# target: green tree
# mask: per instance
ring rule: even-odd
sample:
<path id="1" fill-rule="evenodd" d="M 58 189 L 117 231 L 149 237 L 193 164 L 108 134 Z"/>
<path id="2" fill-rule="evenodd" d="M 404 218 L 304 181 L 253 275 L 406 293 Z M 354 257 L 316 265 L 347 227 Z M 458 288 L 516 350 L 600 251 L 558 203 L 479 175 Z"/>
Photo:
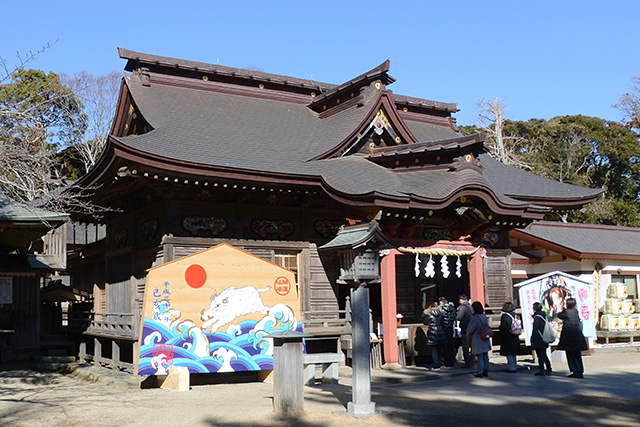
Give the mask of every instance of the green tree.
<path id="1" fill-rule="evenodd" d="M 536 174 L 565 183 L 594 188 L 604 188 L 606 191 L 604 199 L 585 207 L 582 211 L 569 213 L 564 219 L 575 222 L 596 223 L 629 226 L 640 226 L 640 166 L 639 162 L 640 150 L 640 142 L 637 135 L 628 128 L 618 123 L 605 121 L 599 118 L 576 115 L 556 117 L 549 120 L 533 119 L 525 122 L 519 121 L 503 120 L 502 132 L 509 137 L 503 139 L 509 143 L 505 146 L 518 161 L 514 166 L 527 165 L 528 170 Z M 476 127 L 462 126 L 461 130 L 465 135 L 482 129 Z"/>
<path id="2" fill-rule="evenodd" d="M 13 72 L 7 82 L 0 86 L 0 188 L 4 197 L 28 205 L 34 204 L 56 210 L 62 210 L 62 205 L 69 201 L 60 192 L 66 184 L 59 156 L 61 150 L 79 141 L 86 128 L 86 117 L 83 111 L 83 106 L 68 87 L 64 86 L 56 74 L 31 69 L 27 70 L 20 68 Z"/>

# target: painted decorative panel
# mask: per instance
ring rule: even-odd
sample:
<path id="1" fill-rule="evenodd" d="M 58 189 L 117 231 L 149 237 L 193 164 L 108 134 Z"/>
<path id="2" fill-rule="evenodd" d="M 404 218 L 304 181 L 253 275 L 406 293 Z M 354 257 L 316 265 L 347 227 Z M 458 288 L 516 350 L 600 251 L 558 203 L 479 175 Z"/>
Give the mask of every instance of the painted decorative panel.
<path id="1" fill-rule="evenodd" d="M 279 220 L 255 220 L 252 224 L 252 230 L 259 235 L 264 238 L 271 236 L 277 236 L 283 239 L 293 233 L 293 225 L 291 222 Z"/>
<path id="2" fill-rule="evenodd" d="M 226 219 L 217 217 L 208 217 L 192 216 L 183 218 L 182 223 L 183 228 L 195 236 L 201 233 L 208 233 L 212 236 L 217 236 L 227 228 L 227 223 Z"/>
<path id="3" fill-rule="evenodd" d="M 210 373 L 267 370 L 273 369 L 273 340 L 267 336 L 276 332 L 287 330 L 302 331 L 300 304 L 294 273 L 227 244 L 222 244 L 149 270 L 146 283 L 137 370 L 138 375 L 155 375 L 166 374 L 170 366 L 186 366 L 191 373 Z"/>

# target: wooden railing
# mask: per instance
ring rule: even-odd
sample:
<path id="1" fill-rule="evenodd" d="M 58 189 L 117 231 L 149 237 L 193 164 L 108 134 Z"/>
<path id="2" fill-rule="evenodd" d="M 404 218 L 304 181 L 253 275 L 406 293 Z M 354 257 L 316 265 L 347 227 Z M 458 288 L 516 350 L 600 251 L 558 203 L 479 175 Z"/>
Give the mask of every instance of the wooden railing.
<path id="1" fill-rule="evenodd" d="M 324 333 L 347 334 L 351 332 L 351 325 L 349 313 L 347 310 L 333 310 L 331 311 L 306 311 L 302 313 L 303 327 L 305 333 Z"/>
<path id="2" fill-rule="evenodd" d="M 94 312 L 91 322 L 86 332 L 90 334 L 93 334 L 112 337 L 131 338 L 137 338 L 138 334 L 138 322 L 136 322 L 134 313 L 104 313 Z"/>
<path id="3" fill-rule="evenodd" d="M 54 256 L 62 266 L 66 268 L 67 258 L 67 225 L 63 223 L 63 225 L 47 233 L 43 238 L 43 249 L 44 254 Z"/>

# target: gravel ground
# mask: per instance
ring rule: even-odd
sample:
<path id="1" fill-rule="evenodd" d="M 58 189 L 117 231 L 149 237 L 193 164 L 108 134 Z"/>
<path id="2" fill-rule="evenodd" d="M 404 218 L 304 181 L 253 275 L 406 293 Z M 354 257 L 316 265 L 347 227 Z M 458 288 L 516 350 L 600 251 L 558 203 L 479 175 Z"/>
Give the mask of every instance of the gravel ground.
<path id="1" fill-rule="evenodd" d="M 341 376 L 340 384 L 305 387 L 305 412 L 297 417 L 281 417 L 273 412 L 273 384 L 265 382 L 192 386 L 189 392 L 179 392 L 162 389 L 139 389 L 140 379 L 126 374 L 88 367 L 76 370 L 75 376 L 16 369 L 0 371 L 0 426 L 144 426 L 156 425 L 175 426 L 343 426 L 436 425 L 442 426 L 519 425 L 583 425 L 640 426 L 640 346 L 625 346 L 597 350 L 585 359 L 585 380 L 567 378 L 566 363 L 554 362 L 555 375 L 551 377 L 537 377 L 533 375 L 533 361 L 523 358 L 518 374 L 506 374 L 501 357 L 492 358 L 492 370 L 488 378 L 475 378 L 459 369 L 440 374 L 417 368 L 396 373 L 375 371 L 372 386 L 372 398 L 381 414 L 367 419 L 356 419 L 344 414 L 346 403 L 351 400 L 351 385 L 349 376 Z M 403 375 L 407 382 L 385 382 L 385 376 Z"/>

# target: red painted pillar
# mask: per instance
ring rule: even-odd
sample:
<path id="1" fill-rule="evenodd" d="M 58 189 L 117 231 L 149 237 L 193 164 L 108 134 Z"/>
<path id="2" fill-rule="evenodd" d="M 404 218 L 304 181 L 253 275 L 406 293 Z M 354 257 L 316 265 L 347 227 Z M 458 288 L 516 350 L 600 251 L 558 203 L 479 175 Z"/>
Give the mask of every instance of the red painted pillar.
<path id="1" fill-rule="evenodd" d="M 470 296 L 470 301 L 480 301 L 484 306 L 485 302 L 484 277 L 483 272 L 483 259 L 484 249 L 480 248 L 471 257 L 469 263 Z"/>
<path id="2" fill-rule="evenodd" d="M 395 258 L 400 252 L 392 248 L 389 254 L 381 258 L 381 279 L 382 277 L 381 290 L 382 318 L 383 332 L 383 343 L 385 364 L 383 365 L 383 369 L 399 369 L 398 358 L 397 324 L 396 281 L 396 265 Z"/>

